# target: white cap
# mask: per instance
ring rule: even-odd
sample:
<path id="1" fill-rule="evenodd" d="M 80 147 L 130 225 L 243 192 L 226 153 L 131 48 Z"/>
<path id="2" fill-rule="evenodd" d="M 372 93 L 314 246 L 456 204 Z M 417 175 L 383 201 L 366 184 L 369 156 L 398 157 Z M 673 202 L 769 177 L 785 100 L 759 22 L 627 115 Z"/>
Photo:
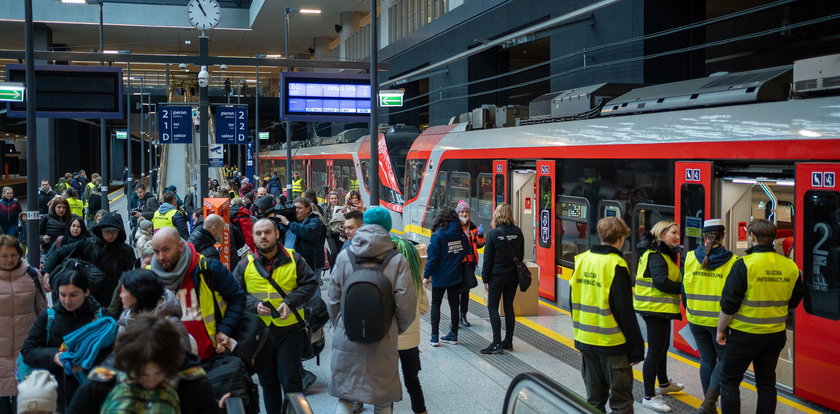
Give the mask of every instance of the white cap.
<path id="1" fill-rule="evenodd" d="M 58 384 L 52 375 L 47 370 L 33 370 L 25 380 L 18 385 L 18 396 L 17 401 L 18 413 L 22 413 L 39 411 L 52 412 L 56 411 L 57 390 Z"/>
<path id="2" fill-rule="evenodd" d="M 725 230 L 724 223 L 722 219 L 710 219 L 704 221 L 704 223 L 702 231 L 705 232 L 717 231 L 721 231 Z"/>

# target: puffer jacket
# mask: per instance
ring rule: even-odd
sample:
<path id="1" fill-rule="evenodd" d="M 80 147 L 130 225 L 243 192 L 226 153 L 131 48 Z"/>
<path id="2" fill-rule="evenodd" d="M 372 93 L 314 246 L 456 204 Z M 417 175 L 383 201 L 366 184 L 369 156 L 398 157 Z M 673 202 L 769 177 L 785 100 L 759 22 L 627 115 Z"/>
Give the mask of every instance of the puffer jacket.
<path id="1" fill-rule="evenodd" d="M 205 257 L 220 260 L 220 254 L 214 245 L 216 241 L 212 234 L 207 230 L 202 227 L 198 227 L 193 232 L 188 241 L 193 244 L 196 250 Z"/>
<path id="2" fill-rule="evenodd" d="M 17 224 L 19 215 L 22 211 L 22 207 L 20 201 L 16 198 L 12 198 L 11 200 L 4 198 L 0 198 L 0 225 L 4 228 L 13 224 Z"/>
<path id="3" fill-rule="evenodd" d="M 381 257 L 395 247 L 390 236 L 380 225 L 367 225 L 357 231 L 349 247 L 338 255 L 327 297 L 327 306 L 334 331 L 331 357 L 332 379 L 328 390 L 331 395 L 342 399 L 373 404 L 383 404 L 398 401 L 402 398 L 402 388 L 399 376 L 397 345 L 399 333 L 405 332 L 416 318 L 417 296 L 408 263 L 399 253 L 387 262 L 382 273 L 393 285 L 394 305 L 394 320 L 384 338 L 379 342 L 367 344 L 351 341 L 346 337 L 341 307 L 343 287 L 353 270 L 347 250 L 359 257 Z"/>
<path id="4" fill-rule="evenodd" d="M 48 251 L 52 246 L 57 238 L 65 233 L 68 225 L 72 216 L 69 212 L 62 218 L 50 213 L 41 216 L 39 226 L 39 234 L 42 236 L 46 235 L 51 237 L 49 243 L 42 243 L 42 251 Z"/>
<path id="5" fill-rule="evenodd" d="M 436 230 L 432 235 L 427 252 L 427 260 L 424 272 L 424 278 L 431 278 L 433 287 L 447 287 L 462 283 L 463 274 L 461 265 L 468 253 L 470 244 L 468 239 L 462 230 L 459 222 L 451 222 L 445 228 Z"/>
<path id="6" fill-rule="evenodd" d="M 3 328 L 0 338 L 0 397 L 12 396 L 17 395 L 17 383 L 14 376 L 15 370 L 15 362 L 31 327 L 35 322 L 39 314 L 47 308 L 46 300 L 31 275 L 27 272 L 30 267 L 26 260 L 21 260 L 19 266 L 12 270 L 0 270 L 0 324 Z"/>
<path id="7" fill-rule="evenodd" d="M 136 250 L 138 256 L 141 256 L 143 251 L 147 248 L 151 248 L 151 240 L 153 236 L 152 232 L 140 229 L 137 230 L 135 234 L 134 247 Z"/>

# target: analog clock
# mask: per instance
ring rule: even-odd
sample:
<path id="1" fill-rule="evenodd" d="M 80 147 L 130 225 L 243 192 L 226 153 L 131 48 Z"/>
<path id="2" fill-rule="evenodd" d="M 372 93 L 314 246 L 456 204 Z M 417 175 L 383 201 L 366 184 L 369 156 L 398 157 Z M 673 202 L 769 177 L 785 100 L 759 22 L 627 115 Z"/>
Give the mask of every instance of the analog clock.
<path id="1" fill-rule="evenodd" d="M 190 0 L 187 6 L 187 16 L 190 23 L 191 24 L 198 29 L 202 30 L 214 28 L 219 23 L 221 11 L 219 4 L 216 0 Z"/>

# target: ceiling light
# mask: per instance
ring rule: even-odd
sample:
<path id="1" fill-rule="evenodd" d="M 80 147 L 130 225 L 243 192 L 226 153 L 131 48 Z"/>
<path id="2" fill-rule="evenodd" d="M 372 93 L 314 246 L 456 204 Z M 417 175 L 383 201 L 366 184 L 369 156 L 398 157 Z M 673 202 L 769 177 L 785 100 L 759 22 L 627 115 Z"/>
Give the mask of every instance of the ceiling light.
<path id="1" fill-rule="evenodd" d="M 320 14 L 322 10 L 318 9 L 301 9 L 300 8 L 299 13 L 304 14 Z"/>
<path id="2" fill-rule="evenodd" d="M 775 182 L 777 183 L 776 184 L 780 186 L 795 186 L 795 181 L 793 180 L 779 180 Z"/>
<path id="3" fill-rule="evenodd" d="M 264 56 L 266 57 L 264 58 L 275 59 L 281 59 L 283 56 L 280 54 L 268 54 Z"/>
<path id="4" fill-rule="evenodd" d="M 806 129 L 800 129 L 798 132 L 800 136 L 811 138 L 817 138 L 821 136 L 820 132 L 813 131 Z"/>
<path id="5" fill-rule="evenodd" d="M 754 179 L 740 178 L 736 178 L 731 180 L 733 183 L 748 184 L 756 184 L 757 182 L 758 181 Z"/>
<path id="6" fill-rule="evenodd" d="M 66 4 L 85 4 L 88 2 L 85 0 L 61 0 L 61 3 Z"/>

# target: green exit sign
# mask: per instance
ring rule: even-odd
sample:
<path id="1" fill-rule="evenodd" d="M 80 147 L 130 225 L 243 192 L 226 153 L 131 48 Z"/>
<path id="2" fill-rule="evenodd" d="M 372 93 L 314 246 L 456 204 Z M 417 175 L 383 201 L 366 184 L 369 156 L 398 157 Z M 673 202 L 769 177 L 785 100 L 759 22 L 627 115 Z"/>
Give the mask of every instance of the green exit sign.
<path id="1" fill-rule="evenodd" d="M 0 82 L 0 101 L 7 102 L 24 102 L 24 96 L 25 88 L 22 83 L 14 82 Z"/>
<path id="2" fill-rule="evenodd" d="M 126 140 L 127 138 L 127 131 L 116 131 L 115 134 L 116 135 L 116 139 L 121 140 Z"/>
<path id="3" fill-rule="evenodd" d="M 403 106 L 403 102 L 404 90 L 383 90 L 379 92 L 379 103 L 380 107 L 399 107 Z"/>
<path id="4" fill-rule="evenodd" d="M 260 140 L 268 140 L 269 138 L 269 132 L 259 132 L 259 134 L 258 135 Z"/>

